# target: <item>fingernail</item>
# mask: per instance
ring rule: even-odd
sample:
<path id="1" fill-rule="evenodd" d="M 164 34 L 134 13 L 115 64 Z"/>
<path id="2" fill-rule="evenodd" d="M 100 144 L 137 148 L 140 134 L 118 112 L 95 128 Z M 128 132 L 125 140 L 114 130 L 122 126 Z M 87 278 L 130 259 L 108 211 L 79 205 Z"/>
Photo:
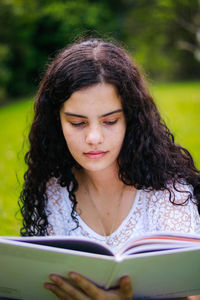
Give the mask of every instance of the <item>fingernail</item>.
<path id="1" fill-rule="evenodd" d="M 49 289 L 51 289 L 51 287 L 48 283 L 44 283 L 44 288 Z"/>
<path id="2" fill-rule="evenodd" d="M 73 272 L 70 272 L 69 275 L 70 278 L 75 280 L 76 278 L 77 280 L 77 274 Z"/>
<path id="3" fill-rule="evenodd" d="M 44 288 L 47 288 L 48 290 L 48 284 L 46 283 L 44 283 Z"/>
<path id="4" fill-rule="evenodd" d="M 54 274 L 50 274 L 50 276 L 49 276 L 52 281 L 56 282 L 58 280 L 56 275 Z"/>
<path id="5" fill-rule="evenodd" d="M 126 282 L 130 281 L 130 277 L 128 276 L 124 276 L 123 278 L 125 281 Z"/>

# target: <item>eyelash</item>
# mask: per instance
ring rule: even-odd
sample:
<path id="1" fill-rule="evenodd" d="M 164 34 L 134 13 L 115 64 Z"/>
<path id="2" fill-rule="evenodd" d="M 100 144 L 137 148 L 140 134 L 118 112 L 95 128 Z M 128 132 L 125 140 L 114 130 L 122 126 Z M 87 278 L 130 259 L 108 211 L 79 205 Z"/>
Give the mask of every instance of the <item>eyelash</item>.
<path id="1" fill-rule="evenodd" d="M 113 125 L 117 123 L 118 119 L 117 119 L 113 121 L 109 121 L 103 122 L 107 125 Z"/>
<path id="2" fill-rule="evenodd" d="M 71 125 L 75 127 L 85 126 L 83 125 L 87 124 L 83 122 L 77 123 L 72 123 L 71 121 Z"/>
<path id="3" fill-rule="evenodd" d="M 75 127 L 81 127 L 86 125 L 88 123 L 83 122 L 77 123 L 72 123 L 71 121 L 71 125 Z M 105 121 L 104 124 L 109 126 L 113 125 L 117 123 L 118 119 L 117 120 L 111 121 Z"/>

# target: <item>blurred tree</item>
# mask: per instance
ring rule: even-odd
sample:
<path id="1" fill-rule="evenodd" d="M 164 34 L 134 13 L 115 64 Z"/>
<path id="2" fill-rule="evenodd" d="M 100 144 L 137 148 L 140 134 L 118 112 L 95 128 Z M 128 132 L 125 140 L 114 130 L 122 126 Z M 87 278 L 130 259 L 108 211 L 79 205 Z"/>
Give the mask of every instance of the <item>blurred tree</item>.
<path id="1" fill-rule="evenodd" d="M 81 35 L 88 35 L 93 34 L 99 36 L 109 35 L 123 42 L 151 77 L 161 80 L 193 78 L 198 78 L 200 74 L 200 49 L 200 0 L 100 0 L 16 0 L 0 0 L 0 100 L 6 98 L 32 94 L 39 82 L 39 73 L 43 72 L 45 64 L 54 56 L 59 49 L 64 47 Z"/>
<path id="2" fill-rule="evenodd" d="M 158 79 L 183 79 L 187 78 L 192 79 L 200 77 L 200 65 L 198 61 L 199 51 L 199 38 L 200 22 L 199 18 L 200 14 L 200 0 L 142 0 L 136 0 L 131 2 L 132 9 L 130 7 L 126 16 L 124 32 L 126 32 L 126 40 L 136 58 L 144 67 L 148 74 Z M 182 51 L 182 49 L 186 50 L 188 51 Z"/>
<path id="3" fill-rule="evenodd" d="M 173 1 L 171 0 L 171 9 L 174 13 L 174 14 L 170 23 L 170 29 L 169 34 L 171 41 L 172 45 L 175 45 L 176 50 L 176 58 L 179 62 L 179 67 L 177 71 L 179 71 L 178 75 L 182 74 L 182 78 L 198 78 L 200 75 L 200 0 L 183 0 Z"/>
<path id="4" fill-rule="evenodd" d="M 49 57 L 54 55 L 57 50 L 65 46 L 76 37 L 84 33 L 89 35 L 91 31 L 96 31 L 100 33 L 115 32 L 115 26 L 116 22 L 113 20 L 113 16 L 106 3 L 107 2 L 95 2 L 87 0 L 81 0 L 77 1 L 69 0 L 68 1 L 56 0 L 43 1 L 37 0 L 1 0 L 0 5 L 0 65 L 5 72 L 8 67 L 8 75 L 0 74 L 1 93 L 4 97 L 7 89 L 7 95 L 14 96 L 20 96 L 26 94 L 32 93 L 39 81 L 39 74 L 43 69 Z M 9 54 L 9 59 L 4 57 Z"/>
<path id="5" fill-rule="evenodd" d="M 3 99 L 6 95 L 9 82 L 11 78 L 12 70 L 9 66 L 9 64 L 11 57 L 10 42 L 9 44 L 10 37 L 12 30 L 12 24 L 13 16 L 12 10 L 10 5 L 5 5 L 4 1 L 0 2 L 0 102 L 1 104 L 1 99 Z"/>
<path id="6" fill-rule="evenodd" d="M 196 59 L 199 61 L 200 61 L 200 11 L 198 11 L 192 21 L 185 20 L 183 17 L 178 18 L 177 22 L 178 22 L 179 25 L 194 36 L 194 40 L 193 42 L 189 42 L 186 40 L 178 40 L 177 42 L 177 46 L 178 44 L 179 48 L 184 50 L 191 51 Z"/>

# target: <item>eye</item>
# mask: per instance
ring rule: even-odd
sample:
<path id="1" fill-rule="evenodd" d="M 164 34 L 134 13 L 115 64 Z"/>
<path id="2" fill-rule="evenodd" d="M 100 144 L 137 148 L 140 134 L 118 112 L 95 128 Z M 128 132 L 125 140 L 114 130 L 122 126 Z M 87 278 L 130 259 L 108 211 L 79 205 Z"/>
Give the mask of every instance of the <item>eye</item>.
<path id="1" fill-rule="evenodd" d="M 77 127 L 81 127 L 86 125 L 86 122 L 82 122 L 76 123 L 70 122 L 72 126 Z"/>
<path id="2" fill-rule="evenodd" d="M 104 121 L 104 124 L 107 125 L 113 125 L 117 123 L 118 119 L 111 121 Z"/>

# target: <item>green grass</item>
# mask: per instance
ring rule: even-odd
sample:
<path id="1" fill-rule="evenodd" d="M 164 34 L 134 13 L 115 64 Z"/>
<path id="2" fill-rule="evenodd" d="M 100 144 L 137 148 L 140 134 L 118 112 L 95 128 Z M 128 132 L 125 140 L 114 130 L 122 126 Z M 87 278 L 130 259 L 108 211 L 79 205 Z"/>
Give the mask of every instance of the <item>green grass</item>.
<path id="1" fill-rule="evenodd" d="M 189 150 L 193 157 L 197 167 L 200 168 L 200 82 L 188 82 L 186 83 L 180 83 L 164 84 L 156 86 L 152 89 L 152 93 L 155 100 L 164 119 L 171 131 L 175 137 L 175 142 L 181 145 Z"/>
<path id="2" fill-rule="evenodd" d="M 17 214 L 18 208 L 17 201 L 20 191 L 22 182 L 22 178 L 25 168 L 23 157 L 28 145 L 23 145 L 24 140 L 28 133 L 28 129 L 30 125 L 32 116 L 32 102 L 29 100 L 16 103 L 0 109 L 0 126 L 1 124 L 0 138 L 1 142 L 0 153 L 0 235 L 19 235 L 20 222 L 20 213 Z M 162 84 L 151 87 L 151 91 L 165 121 L 172 132 L 175 136 L 175 141 L 188 149 L 193 156 L 197 167 L 200 168 L 200 138 L 199 134 L 200 130 L 200 82 L 194 82 L 192 83 L 180 83 Z M 20 178 L 18 183 L 16 174 Z"/>
<path id="3" fill-rule="evenodd" d="M 22 183 L 22 179 L 25 168 L 23 158 L 26 147 L 24 143 L 24 137 L 27 136 L 28 128 L 27 128 L 32 116 L 31 109 L 31 101 L 23 101 L 16 104 L 14 104 L 1 108 L 0 113 L 0 127 L 1 125 L 0 138 L 1 143 L 0 152 L 0 226 L 0 235 L 19 235 L 20 221 L 20 213 L 17 213 L 19 209 L 17 204 L 17 200 L 20 192 L 20 188 Z"/>

